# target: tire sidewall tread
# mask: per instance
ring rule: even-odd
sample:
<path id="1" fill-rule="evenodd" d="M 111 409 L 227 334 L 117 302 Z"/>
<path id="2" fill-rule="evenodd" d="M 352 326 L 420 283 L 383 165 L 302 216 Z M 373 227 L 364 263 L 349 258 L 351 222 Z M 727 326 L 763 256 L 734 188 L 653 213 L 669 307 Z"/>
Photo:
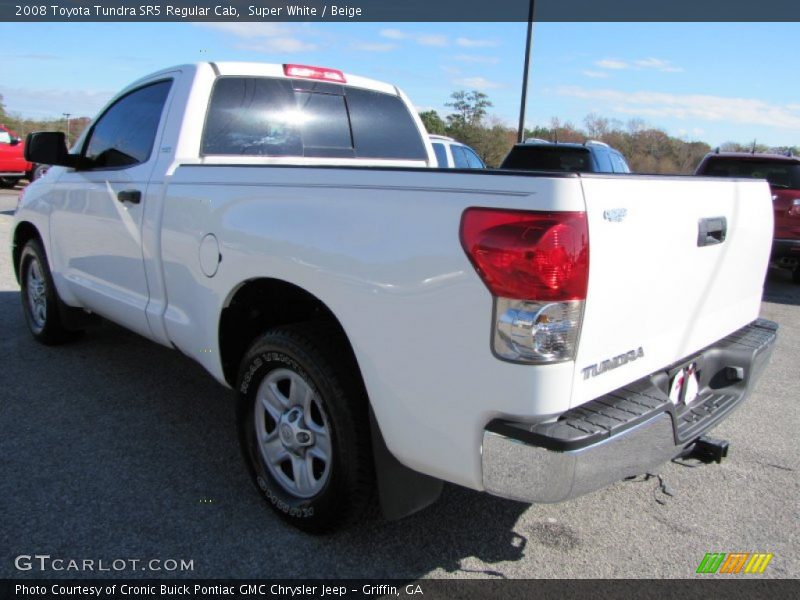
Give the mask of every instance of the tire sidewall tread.
<path id="1" fill-rule="evenodd" d="M 237 419 L 242 450 L 254 483 L 273 510 L 284 520 L 303 530 L 314 533 L 324 533 L 347 526 L 370 513 L 368 506 L 374 503 L 374 478 L 366 397 L 355 367 L 342 350 L 342 343 L 335 329 L 322 321 L 275 327 L 255 341 L 243 359 L 237 381 Z M 330 428 L 333 452 L 330 476 L 324 488 L 315 496 L 309 499 L 295 497 L 281 486 L 262 463 L 258 443 L 255 439 L 253 420 L 255 396 L 264 377 L 275 368 L 287 368 L 299 374 L 314 388 L 320 398 Z"/>

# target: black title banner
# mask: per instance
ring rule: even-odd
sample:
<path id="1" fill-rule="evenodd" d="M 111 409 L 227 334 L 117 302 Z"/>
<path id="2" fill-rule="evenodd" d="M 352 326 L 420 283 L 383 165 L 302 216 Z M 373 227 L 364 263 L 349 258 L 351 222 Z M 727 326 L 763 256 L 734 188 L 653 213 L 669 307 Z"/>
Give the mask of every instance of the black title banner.
<path id="1" fill-rule="evenodd" d="M 228 22 L 287 22 L 291 21 L 332 22 L 523 22 L 529 19 L 531 0 L 360 0 L 302 0 L 295 2 L 284 0 L 166 0 L 0 0 L 0 21 L 15 22 L 114 22 L 121 21 L 164 22 L 197 21 Z M 542 22 L 774 22 L 800 21 L 800 2 L 794 0 L 616 0 L 534 0 L 534 20 Z"/>

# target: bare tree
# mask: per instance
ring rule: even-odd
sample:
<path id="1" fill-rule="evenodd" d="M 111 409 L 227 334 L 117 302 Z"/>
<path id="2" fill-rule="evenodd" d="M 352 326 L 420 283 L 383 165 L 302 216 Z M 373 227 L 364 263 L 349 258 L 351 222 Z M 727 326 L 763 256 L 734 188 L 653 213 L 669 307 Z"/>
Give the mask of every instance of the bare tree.
<path id="1" fill-rule="evenodd" d="M 480 125 L 483 118 L 487 113 L 487 109 L 493 106 L 487 95 L 476 90 L 469 92 L 463 91 L 464 90 L 451 93 L 452 102 L 445 103 L 445 105 L 454 109 L 454 113 L 447 116 L 449 126 L 476 126 Z"/>
<path id="2" fill-rule="evenodd" d="M 601 117 L 595 113 L 591 113 L 584 118 L 584 125 L 589 137 L 593 139 L 602 140 L 609 131 L 610 127 L 609 121 L 607 118 Z"/>

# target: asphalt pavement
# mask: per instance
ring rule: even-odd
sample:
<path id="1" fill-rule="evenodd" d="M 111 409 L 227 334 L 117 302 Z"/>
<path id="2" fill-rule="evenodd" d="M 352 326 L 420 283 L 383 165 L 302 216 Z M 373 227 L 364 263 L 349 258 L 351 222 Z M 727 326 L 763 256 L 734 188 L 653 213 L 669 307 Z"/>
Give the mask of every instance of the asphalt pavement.
<path id="1" fill-rule="evenodd" d="M 775 555 L 762 577 L 798 577 L 800 543 L 798 409 L 800 350 L 800 287 L 792 284 L 787 272 L 769 272 L 761 315 L 781 325 L 775 354 L 752 396 L 713 433 L 732 442 L 730 457 L 720 465 L 691 467 L 670 463 L 659 471 L 672 496 L 665 494 L 656 478 L 621 482 L 603 490 L 562 504 L 529 506 L 449 485 L 436 505 L 396 523 L 373 520 L 344 533 L 315 538 L 296 531 L 276 519 L 251 484 L 239 454 L 234 423 L 233 396 L 188 358 L 107 323 L 70 346 L 44 347 L 34 342 L 26 330 L 8 249 L 16 193 L 2 191 L 0 199 L 0 577 L 190 577 L 519 578 L 580 577 L 691 578 L 707 552 L 767 552 Z M 62 571 L 19 570 L 17 557 L 36 554 L 73 561 L 143 560 L 118 572 Z M 192 571 L 171 570 L 170 560 L 192 562 Z M 159 571 L 140 570 L 153 559 Z"/>

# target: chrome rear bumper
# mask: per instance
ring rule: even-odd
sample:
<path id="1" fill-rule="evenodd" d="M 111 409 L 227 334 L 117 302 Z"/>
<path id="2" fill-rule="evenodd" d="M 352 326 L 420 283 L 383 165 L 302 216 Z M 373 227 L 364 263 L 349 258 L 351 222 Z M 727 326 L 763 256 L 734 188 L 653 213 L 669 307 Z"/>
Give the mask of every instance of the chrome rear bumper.
<path id="1" fill-rule="evenodd" d="M 769 321 L 758 320 L 683 361 L 603 397 L 566 412 L 556 423 L 529 425 L 498 420 L 489 423 L 484 434 L 482 452 L 484 490 L 496 495 L 526 502 L 559 502 L 593 491 L 621 479 L 651 471 L 666 461 L 689 452 L 697 438 L 720 422 L 745 399 L 763 370 L 771 354 L 777 334 L 777 325 Z M 700 380 L 700 395 L 689 407 L 677 407 L 670 401 L 666 390 L 673 372 L 688 362 L 697 363 Z"/>

